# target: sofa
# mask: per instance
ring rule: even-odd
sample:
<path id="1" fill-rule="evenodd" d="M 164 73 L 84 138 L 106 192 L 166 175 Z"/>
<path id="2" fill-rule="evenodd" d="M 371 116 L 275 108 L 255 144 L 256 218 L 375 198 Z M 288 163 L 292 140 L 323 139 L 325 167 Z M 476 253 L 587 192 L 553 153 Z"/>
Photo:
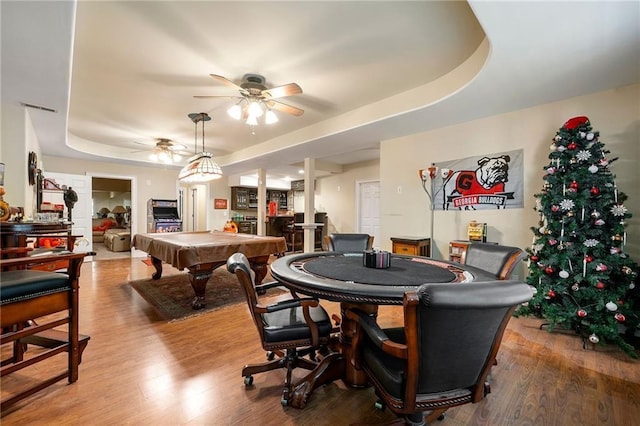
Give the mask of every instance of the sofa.
<path id="1" fill-rule="evenodd" d="M 99 243 L 104 242 L 104 236 L 106 231 L 117 226 L 116 220 L 112 218 L 93 218 L 92 221 L 92 234 L 94 243 Z"/>

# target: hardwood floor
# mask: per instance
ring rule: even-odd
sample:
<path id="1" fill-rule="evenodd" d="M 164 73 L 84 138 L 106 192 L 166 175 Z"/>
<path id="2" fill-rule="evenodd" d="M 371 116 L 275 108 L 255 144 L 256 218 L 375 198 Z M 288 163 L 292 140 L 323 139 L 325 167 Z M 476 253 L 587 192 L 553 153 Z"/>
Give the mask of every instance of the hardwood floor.
<path id="1" fill-rule="evenodd" d="M 126 284 L 128 280 L 150 276 L 152 269 L 138 259 L 118 259 L 83 264 L 80 294 L 80 332 L 92 336 L 84 353 L 78 382 L 70 385 L 62 381 L 2 412 L 1 424 L 6 425 L 84 424 L 97 425 L 143 424 L 154 425 L 316 425 L 383 424 L 395 418 L 388 410 L 381 413 L 374 410 L 375 397 L 371 388 L 351 390 L 338 381 L 316 390 L 305 409 L 282 408 L 280 400 L 284 371 L 276 371 L 255 375 L 253 387 L 245 389 L 240 371 L 244 363 L 262 362 L 265 356 L 245 305 L 234 305 L 203 315 L 171 323 L 161 320 L 144 300 Z M 640 362 L 629 358 L 614 347 L 582 348 L 581 340 L 574 335 L 541 331 L 537 319 L 513 318 L 508 326 L 491 379 L 492 393 L 481 403 L 449 409 L 443 425 L 636 425 L 640 415 Z M 2 397 L 32 379 L 22 374 L 14 373 L 2 379 Z M 401 311 L 396 307 L 381 307 L 380 322 L 384 325 L 399 324 Z M 43 373 L 50 364 L 41 363 L 31 368 L 35 377 Z M 337 304 L 322 302 L 329 311 L 339 313 Z M 164 274 L 179 273 L 175 269 L 165 266 Z M 54 357 L 51 362 L 64 362 L 63 357 Z"/>

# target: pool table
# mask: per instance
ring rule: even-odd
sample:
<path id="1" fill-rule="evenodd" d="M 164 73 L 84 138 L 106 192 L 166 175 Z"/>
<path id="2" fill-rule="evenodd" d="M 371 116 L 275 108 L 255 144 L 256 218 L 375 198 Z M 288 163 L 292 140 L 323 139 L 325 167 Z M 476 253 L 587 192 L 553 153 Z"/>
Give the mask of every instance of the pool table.
<path id="1" fill-rule="evenodd" d="M 216 231 L 195 232 L 156 233 L 136 234 L 133 239 L 133 247 L 146 252 L 150 255 L 155 271 L 151 278 L 157 280 L 161 278 L 163 261 L 180 270 L 188 269 L 190 282 L 195 294 L 192 304 L 192 309 L 200 309 L 204 307 L 205 291 L 206 285 L 214 270 L 226 263 L 228 257 L 233 253 L 240 252 L 246 255 L 256 275 L 256 284 L 260 284 L 267 272 L 267 264 L 271 254 L 280 255 L 286 251 L 286 242 L 284 237 L 271 237 Z"/>

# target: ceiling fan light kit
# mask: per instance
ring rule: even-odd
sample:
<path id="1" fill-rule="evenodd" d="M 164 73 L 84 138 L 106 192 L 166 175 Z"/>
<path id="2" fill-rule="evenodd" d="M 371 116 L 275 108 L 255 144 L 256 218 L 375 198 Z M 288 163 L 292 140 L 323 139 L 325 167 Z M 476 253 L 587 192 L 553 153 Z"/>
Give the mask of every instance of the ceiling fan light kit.
<path id="1" fill-rule="evenodd" d="M 273 124 L 280 120 L 273 110 L 275 110 L 297 116 L 301 116 L 304 112 L 302 109 L 274 100 L 274 99 L 303 93 L 301 87 L 295 83 L 291 83 L 269 89 L 265 85 L 265 77 L 255 74 L 248 74 L 244 76 L 243 82 L 239 85 L 224 77 L 214 74 L 210 74 L 213 78 L 228 86 L 235 88 L 241 93 L 240 101 L 230 107 L 227 111 L 228 115 L 237 121 L 244 120 L 246 124 L 254 126 L 259 123 L 258 119 L 264 116 L 264 123 L 268 125 Z M 217 97 L 228 98 L 228 96 L 196 96 L 196 98 L 215 98 Z"/>
<path id="2" fill-rule="evenodd" d="M 156 144 L 153 151 L 149 156 L 150 160 L 157 162 L 159 161 L 166 164 L 170 164 L 182 161 L 182 156 L 174 151 L 186 148 L 183 144 L 176 144 L 171 141 L 172 140 L 160 138 Z"/>
<path id="3" fill-rule="evenodd" d="M 179 180 L 188 183 L 202 183 L 221 178 L 223 174 L 221 168 L 213 159 L 213 154 L 204 151 L 204 122 L 212 119 L 207 113 L 192 113 L 188 115 L 195 125 L 194 137 L 195 141 L 195 149 L 197 152 L 197 127 L 199 122 L 202 122 L 202 152 L 195 155 L 189 159 L 188 164 L 183 167 L 179 174 Z"/>

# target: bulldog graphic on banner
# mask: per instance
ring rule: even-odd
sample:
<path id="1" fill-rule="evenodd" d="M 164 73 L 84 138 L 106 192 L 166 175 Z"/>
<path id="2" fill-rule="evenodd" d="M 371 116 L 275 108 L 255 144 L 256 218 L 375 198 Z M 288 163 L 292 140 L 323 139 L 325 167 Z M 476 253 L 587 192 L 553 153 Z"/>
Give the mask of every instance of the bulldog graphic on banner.
<path id="1" fill-rule="evenodd" d="M 449 177 L 442 182 L 442 186 L 435 192 L 442 194 L 442 203 L 437 203 L 437 209 L 442 210 L 459 209 L 470 210 L 487 209 L 522 208 L 524 204 L 522 196 L 523 190 L 523 149 L 509 152 L 493 154 L 489 156 L 473 157 L 435 164 L 441 169 L 448 168 L 454 171 Z"/>

